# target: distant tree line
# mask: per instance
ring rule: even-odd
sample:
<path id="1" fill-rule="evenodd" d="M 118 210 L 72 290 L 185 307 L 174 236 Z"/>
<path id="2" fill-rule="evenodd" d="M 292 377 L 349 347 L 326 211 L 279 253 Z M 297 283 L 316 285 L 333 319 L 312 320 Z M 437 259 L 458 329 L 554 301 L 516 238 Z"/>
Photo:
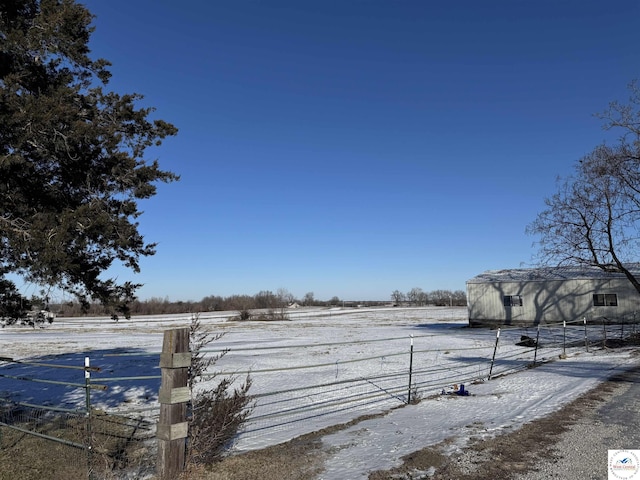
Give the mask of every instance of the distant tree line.
<path id="1" fill-rule="evenodd" d="M 167 298 L 154 297 L 144 300 L 135 300 L 130 303 L 130 311 L 132 315 L 154 315 L 173 314 L 193 312 L 228 311 L 277 310 L 291 305 L 308 306 L 322 306 L 326 307 L 335 306 L 347 307 L 388 305 L 389 301 L 342 300 L 337 295 L 328 300 L 322 300 L 316 299 L 313 292 L 308 292 L 301 298 L 297 298 L 286 289 L 282 288 L 276 291 L 264 290 L 260 291 L 254 295 L 236 294 L 228 296 L 210 295 L 203 298 L 199 301 L 171 301 Z M 414 288 L 405 294 L 397 290 L 392 293 L 391 300 L 392 304 L 418 306 L 430 305 L 445 306 L 466 306 L 466 296 L 464 291 L 435 290 L 431 292 L 424 292 L 419 288 Z M 86 315 L 101 316 L 105 315 L 114 316 L 115 312 L 104 306 L 99 302 L 90 303 L 88 311 L 83 312 L 83 307 L 77 302 L 69 302 L 49 305 L 50 310 L 54 312 L 59 316 L 79 316 Z"/>
<path id="2" fill-rule="evenodd" d="M 429 292 L 424 292 L 421 288 L 415 287 L 408 292 L 404 293 L 398 290 L 394 290 L 391 294 L 391 300 L 395 305 L 406 304 L 417 306 L 433 305 L 438 306 L 467 306 L 466 292 L 459 290 L 455 291 L 445 290 L 436 290 Z"/>
<path id="3" fill-rule="evenodd" d="M 300 306 L 354 306 L 365 303 L 369 305 L 387 303 L 385 302 L 361 302 L 345 301 L 336 296 L 327 301 L 316 299 L 313 292 L 306 293 L 300 300 L 286 289 L 282 288 L 274 292 L 269 290 L 262 290 L 254 295 L 236 294 L 225 297 L 217 295 L 210 295 L 203 298 L 199 301 L 171 301 L 167 298 L 154 297 L 144 300 L 133 300 L 129 305 L 131 315 L 151 315 L 172 314 L 193 312 L 224 311 L 276 310 L 296 304 Z M 60 316 L 103 315 L 114 315 L 113 311 L 98 302 L 91 303 L 87 311 L 83 311 L 82 306 L 77 302 L 73 301 L 67 303 L 53 304 L 49 307 Z"/>

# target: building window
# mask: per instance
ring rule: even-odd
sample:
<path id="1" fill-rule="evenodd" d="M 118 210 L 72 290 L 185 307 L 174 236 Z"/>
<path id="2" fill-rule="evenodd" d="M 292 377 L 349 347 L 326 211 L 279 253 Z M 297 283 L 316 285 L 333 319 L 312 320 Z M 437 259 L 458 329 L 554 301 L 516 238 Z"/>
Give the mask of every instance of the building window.
<path id="1" fill-rule="evenodd" d="M 522 306 L 523 306 L 523 302 L 522 297 L 521 295 L 506 295 L 503 300 L 504 304 L 505 307 Z"/>
<path id="2" fill-rule="evenodd" d="M 593 306 L 618 306 L 617 298 L 617 294 L 593 294 Z"/>

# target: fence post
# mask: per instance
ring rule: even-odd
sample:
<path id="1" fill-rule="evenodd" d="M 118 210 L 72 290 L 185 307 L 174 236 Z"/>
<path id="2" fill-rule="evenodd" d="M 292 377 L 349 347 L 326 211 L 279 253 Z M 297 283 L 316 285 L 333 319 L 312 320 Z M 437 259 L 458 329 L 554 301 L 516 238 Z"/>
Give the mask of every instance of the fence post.
<path id="1" fill-rule="evenodd" d="M 157 467 L 159 480 L 172 480 L 178 477 L 185 467 L 186 441 L 188 434 L 187 411 L 187 404 L 190 399 L 190 392 L 188 386 L 188 372 L 191 361 L 191 355 L 189 351 L 189 328 L 184 328 L 164 331 L 163 347 L 160 359 L 161 375 L 161 384 L 159 393 L 160 413 L 156 436 L 158 440 L 158 462 Z"/>
<path id="2" fill-rule="evenodd" d="M 586 317 L 583 317 L 584 325 L 584 332 L 585 346 L 586 352 L 589 352 L 588 343 L 587 328 L 587 324 Z"/>
<path id="3" fill-rule="evenodd" d="M 90 357 L 85 357 L 84 367 L 85 365 L 85 389 L 86 395 L 85 399 L 86 403 L 86 419 L 87 443 L 86 447 L 87 463 L 87 476 L 89 480 L 93 480 L 92 451 L 92 423 L 91 400 L 91 396 L 90 392 L 91 388 L 90 369 Z"/>
<path id="4" fill-rule="evenodd" d="M 537 353 L 539 341 L 540 326 L 538 323 L 537 329 L 537 333 L 535 345 L 534 355 L 533 366 L 535 367 L 537 359 Z"/>
<path id="5" fill-rule="evenodd" d="M 412 379 L 412 375 L 413 355 L 414 345 L 413 334 L 411 335 L 410 352 L 409 377 L 408 393 L 407 398 L 407 404 L 411 404 L 411 397 Z"/>
<path id="6" fill-rule="evenodd" d="M 563 357 L 566 357 L 566 320 L 563 320 Z"/>
<path id="7" fill-rule="evenodd" d="M 500 328 L 498 328 L 497 332 L 495 345 L 489 373 L 488 378 L 489 381 L 491 379 L 492 371 L 494 365 L 496 353 L 499 341 L 500 333 Z"/>

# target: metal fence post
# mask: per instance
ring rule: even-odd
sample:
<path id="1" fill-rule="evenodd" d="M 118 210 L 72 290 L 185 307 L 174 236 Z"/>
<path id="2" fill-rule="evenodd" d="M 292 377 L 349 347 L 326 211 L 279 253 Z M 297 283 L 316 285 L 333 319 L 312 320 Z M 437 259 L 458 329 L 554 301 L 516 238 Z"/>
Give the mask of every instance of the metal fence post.
<path id="1" fill-rule="evenodd" d="M 587 324 L 586 317 L 583 317 L 584 326 L 584 330 L 585 348 L 588 353 L 589 351 L 588 343 L 587 328 Z"/>
<path id="2" fill-rule="evenodd" d="M 498 328 L 496 338 L 493 355 L 491 362 L 490 371 L 489 370 L 488 380 L 490 380 L 492 375 L 492 372 L 495 360 L 496 353 L 498 346 L 500 334 L 500 328 Z"/>
<path id="3" fill-rule="evenodd" d="M 533 366 L 535 367 L 537 359 L 537 353 L 539 341 L 540 327 L 539 323 L 537 327 L 537 332 L 535 346 L 534 355 Z"/>
<path id="4" fill-rule="evenodd" d="M 410 352 L 409 374 L 408 396 L 407 394 L 407 404 L 411 404 L 411 399 L 412 377 L 412 373 L 413 357 L 414 343 L 413 334 L 411 335 Z"/>
<path id="5" fill-rule="evenodd" d="M 566 320 L 564 320 L 563 323 L 563 357 L 566 357 Z"/>
<path id="6" fill-rule="evenodd" d="M 158 451 L 158 477 L 162 480 L 173 480 L 179 477 L 184 469 L 186 457 L 186 440 L 188 436 L 187 405 L 190 399 L 190 391 L 188 385 L 188 371 L 191 364 L 191 355 L 189 351 L 189 328 L 164 331 L 163 347 L 160 360 L 161 372 L 161 385 L 159 393 L 160 409 L 160 415 L 157 427 Z"/>
<path id="7" fill-rule="evenodd" d="M 85 369 L 86 414 L 86 428 L 87 434 L 86 445 L 87 467 L 87 476 L 89 480 L 92 480 L 93 476 L 92 459 L 92 423 L 91 400 L 91 394 L 90 361 L 90 357 L 85 357 L 84 365 Z"/>

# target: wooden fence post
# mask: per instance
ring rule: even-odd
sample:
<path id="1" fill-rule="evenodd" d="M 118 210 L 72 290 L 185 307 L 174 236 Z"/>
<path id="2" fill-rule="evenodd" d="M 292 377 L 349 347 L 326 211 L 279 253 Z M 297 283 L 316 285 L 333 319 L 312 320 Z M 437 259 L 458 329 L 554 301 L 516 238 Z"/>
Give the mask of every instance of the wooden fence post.
<path id="1" fill-rule="evenodd" d="M 163 347 L 160 359 L 161 375 L 161 384 L 159 393 L 160 411 L 159 421 L 157 426 L 158 452 L 157 474 L 160 480 L 175 480 L 185 468 L 186 439 L 188 435 L 187 410 L 187 404 L 190 399 L 190 392 L 188 386 L 188 372 L 191 361 L 191 355 L 189 351 L 189 328 L 164 331 Z"/>

